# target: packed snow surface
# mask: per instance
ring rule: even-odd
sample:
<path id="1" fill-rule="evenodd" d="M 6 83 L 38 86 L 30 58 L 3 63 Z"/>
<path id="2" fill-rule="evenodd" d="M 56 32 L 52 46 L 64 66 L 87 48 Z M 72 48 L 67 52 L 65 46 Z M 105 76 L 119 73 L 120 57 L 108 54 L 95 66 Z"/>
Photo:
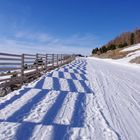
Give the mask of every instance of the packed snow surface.
<path id="1" fill-rule="evenodd" d="M 106 60 L 107 61 L 95 58 L 79 58 L 71 63 L 47 73 L 38 80 L 24 87 L 18 91 L 16 91 L 0 99 L 0 140 L 10 140 L 14 139 L 19 140 L 25 140 L 29 139 L 34 140 L 60 140 L 62 139 L 79 140 L 139 140 L 140 138 L 139 134 L 140 130 L 140 85 L 139 87 L 140 79 L 140 68 L 136 67 L 130 67 Z"/>
<path id="2" fill-rule="evenodd" d="M 89 76 L 95 95 L 95 99 L 102 115 L 106 121 L 107 125 L 111 127 L 118 135 L 119 139 L 126 140 L 139 140 L 140 138 L 139 131 L 140 133 L 140 66 L 136 67 L 135 65 L 122 65 L 124 64 L 114 62 L 114 60 L 104 60 L 96 58 L 89 58 L 88 60 Z"/>

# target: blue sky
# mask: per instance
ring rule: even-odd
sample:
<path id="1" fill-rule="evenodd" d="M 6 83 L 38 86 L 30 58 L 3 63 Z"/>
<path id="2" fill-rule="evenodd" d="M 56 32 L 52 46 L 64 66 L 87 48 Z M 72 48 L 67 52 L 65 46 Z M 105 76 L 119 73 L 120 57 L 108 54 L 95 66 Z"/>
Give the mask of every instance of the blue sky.
<path id="1" fill-rule="evenodd" d="M 140 27 L 140 21 L 139 10 L 140 0 L 0 0 L 0 52 L 34 53 L 38 52 L 43 53 L 75 53 L 90 54 L 92 49 L 96 47 L 99 47 L 115 37 L 121 33 L 125 31 L 132 31 L 139 27 Z"/>

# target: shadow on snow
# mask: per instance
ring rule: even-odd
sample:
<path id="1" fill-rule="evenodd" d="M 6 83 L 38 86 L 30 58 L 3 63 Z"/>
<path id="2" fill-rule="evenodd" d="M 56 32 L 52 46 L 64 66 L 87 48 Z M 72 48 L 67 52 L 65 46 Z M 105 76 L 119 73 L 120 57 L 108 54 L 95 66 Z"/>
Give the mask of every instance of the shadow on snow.
<path id="1" fill-rule="evenodd" d="M 19 123 L 19 125 L 15 135 L 15 139 L 20 140 L 26 140 L 30 139 L 33 133 L 36 126 L 39 125 L 45 126 L 50 125 L 54 126 L 53 127 L 53 138 L 54 140 L 63 139 L 69 139 L 70 135 L 66 133 L 73 127 L 80 127 L 80 128 L 84 126 L 85 115 L 85 111 L 86 105 L 85 106 L 86 97 L 86 93 L 92 93 L 91 89 L 89 87 L 86 82 L 87 80 L 86 75 L 85 77 L 86 71 L 85 73 L 86 67 L 86 63 L 84 60 L 83 62 L 79 61 L 75 61 L 75 63 L 71 64 L 69 64 L 63 67 L 65 71 L 63 72 L 59 71 L 58 72 L 58 77 L 53 77 L 53 72 L 52 72 L 48 74 L 39 81 L 37 83 L 34 88 L 37 88 L 42 90 L 37 94 L 25 104 L 18 110 L 11 115 L 10 117 L 5 120 L 0 120 L 0 122 L 10 122 Z M 24 117 L 25 119 L 31 112 L 31 110 L 35 108 L 39 102 L 41 102 L 50 90 L 46 89 L 42 89 L 46 77 L 51 77 L 53 82 L 52 86 L 52 90 L 58 91 L 60 92 L 56 99 L 54 104 L 51 107 L 46 113 L 42 119 L 42 121 L 38 123 L 24 121 Z M 63 104 L 68 92 L 77 92 L 74 94 L 78 94 L 77 98 L 75 102 L 73 112 L 70 123 L 69 125 L 62 124 L 58 124 L 54 123 L 54 121 L 57 115 L 62 107 Z M 26 93 L 30 90 L 30 88 L 26 88 L 23 90 L 21 90 L 19 95 L 16 95 L 9 100 L 5 101 L 5 103 L 0 104 L 0 109 L 2 109 L 13 102 L 17 100 L 16 99 L 20 98 Z M 60 79 L 58 78 L 64 78 L 67 82 L 69 87 L 69 91 L 63 91 L 61 90 Z M 79 82 L 84 89 L 84 92 L 80 93 L 76 87 L 76 86 L 73 80 L 77 80 L 80 81 Z M 65 72 L 69 72 L 69 69 L 73 69 L 74 73 L 69 73 L 71 74 L 71 79 L 65 79 L 64 74 L 64 72 Z M 75 73 L 78 73 L 82 79 L 83 80 L 78 80 L 76 77 Z"/>
<path id="2" fill-rule="evenodd" d="M 41 122 L 37 123 L 32 122 L 28 122 L 24 121 L 24 118 L 29 115 L 31 111 L 44 97 L 49 91 L 50 90 L 43 90 L 40 92 L 32 98 L 33 99 L 27 102 L 27 103 L 14 113 L 10 117 L 5 120 L 0 120 L 0 122 L 11 122 L 18 123 L 20 124 L 17 130 L 15 135 L 15 139 L 19 140 L 28 139 L 31 137 L 36 126 L 40 124 L 43 125 L 52 125 L 53 127 L 53 139 L 56 140 L 57 140 L 59 136 L 59 139 L 66 138 L 64 139 L 69 138 L 69 137 L 66 132 L 71 128 L 74 127 L 83 127 L 84 123 L 84 116 L 85 106 L 86 94 L 82 93 L 77 93 L 78 95 L 75 103 L 74 108 L 73 114 L 69 125 L 62 124 L 58 124 L 54 123 L 55 118 L 60 110 L 66 97 L 68 92 L 61 91 L 54 103 L 44 116 Z"/>

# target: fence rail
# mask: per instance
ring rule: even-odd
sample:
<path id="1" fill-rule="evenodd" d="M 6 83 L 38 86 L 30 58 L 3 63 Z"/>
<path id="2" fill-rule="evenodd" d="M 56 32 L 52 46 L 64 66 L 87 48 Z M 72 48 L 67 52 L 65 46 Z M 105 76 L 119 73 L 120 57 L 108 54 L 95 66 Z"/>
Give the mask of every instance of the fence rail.
<path id="1" fill-rule="evenodd" d="M 75 59 L 75 55 L 63 54 L 22 54 L 20 55 L 16 54 L 0 53 L 0 88 L 4 87 L 5 88 L 13 84 L 21 84 L 32 78 L 37 76 L 44 72 L 46 72 L 50 70 L 65 64 L 70 62 Z"/>

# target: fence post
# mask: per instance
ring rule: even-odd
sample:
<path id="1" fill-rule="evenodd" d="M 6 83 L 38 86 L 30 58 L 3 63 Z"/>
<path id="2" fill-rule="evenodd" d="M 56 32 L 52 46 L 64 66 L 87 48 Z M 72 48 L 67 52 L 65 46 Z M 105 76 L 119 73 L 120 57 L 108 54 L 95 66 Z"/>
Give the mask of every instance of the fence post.
<path id="1" fill-rule="evenodd" d="M 64 62 L 64 55 L 62 53 L 62 65 Z"/>
<path id="2" fill-rule="evenodd" d="M 62 53 L 61 55 L 61 66 L 62 64 Z"/>
<path id="3" fill-rule="evenodd" d="M 63 65 L 65 62 L 65 55 L 63 53 Z"/>
<path id="4" fill-rule="evenodd" d="M 36 54 L 36 61 L 35 59 L 36 63 L 36 72 L 38 75 L 38 54 Z"/>
<path id="5" fill-rule="evenodd" d="M 52 65 L 54 68 L 54 54 L 52 54 Z"/>
<path id="6" fill-rule="evenodd" d="M 47 73 L 48 66 L 47 68 L 48 62 L 48 55 L 46 53 L 45 58 L 45 67 Z"/>
<path id="7" fill-rule="evenodd" d="M 58 66 L 59 58 L 58 57 L 58 53 L 57 55 L 57 68 Z"/>
<path id="8" fill-rule="evenodd" d="M 22 54 L 21 57 L 21 84 L 23 84 L 24 78 L 24 54 Z"/>
<path id="9" fill-rule="evenodd" d="M 72 55 L 73 61 L 76 57 L 75 54 Z"/>

